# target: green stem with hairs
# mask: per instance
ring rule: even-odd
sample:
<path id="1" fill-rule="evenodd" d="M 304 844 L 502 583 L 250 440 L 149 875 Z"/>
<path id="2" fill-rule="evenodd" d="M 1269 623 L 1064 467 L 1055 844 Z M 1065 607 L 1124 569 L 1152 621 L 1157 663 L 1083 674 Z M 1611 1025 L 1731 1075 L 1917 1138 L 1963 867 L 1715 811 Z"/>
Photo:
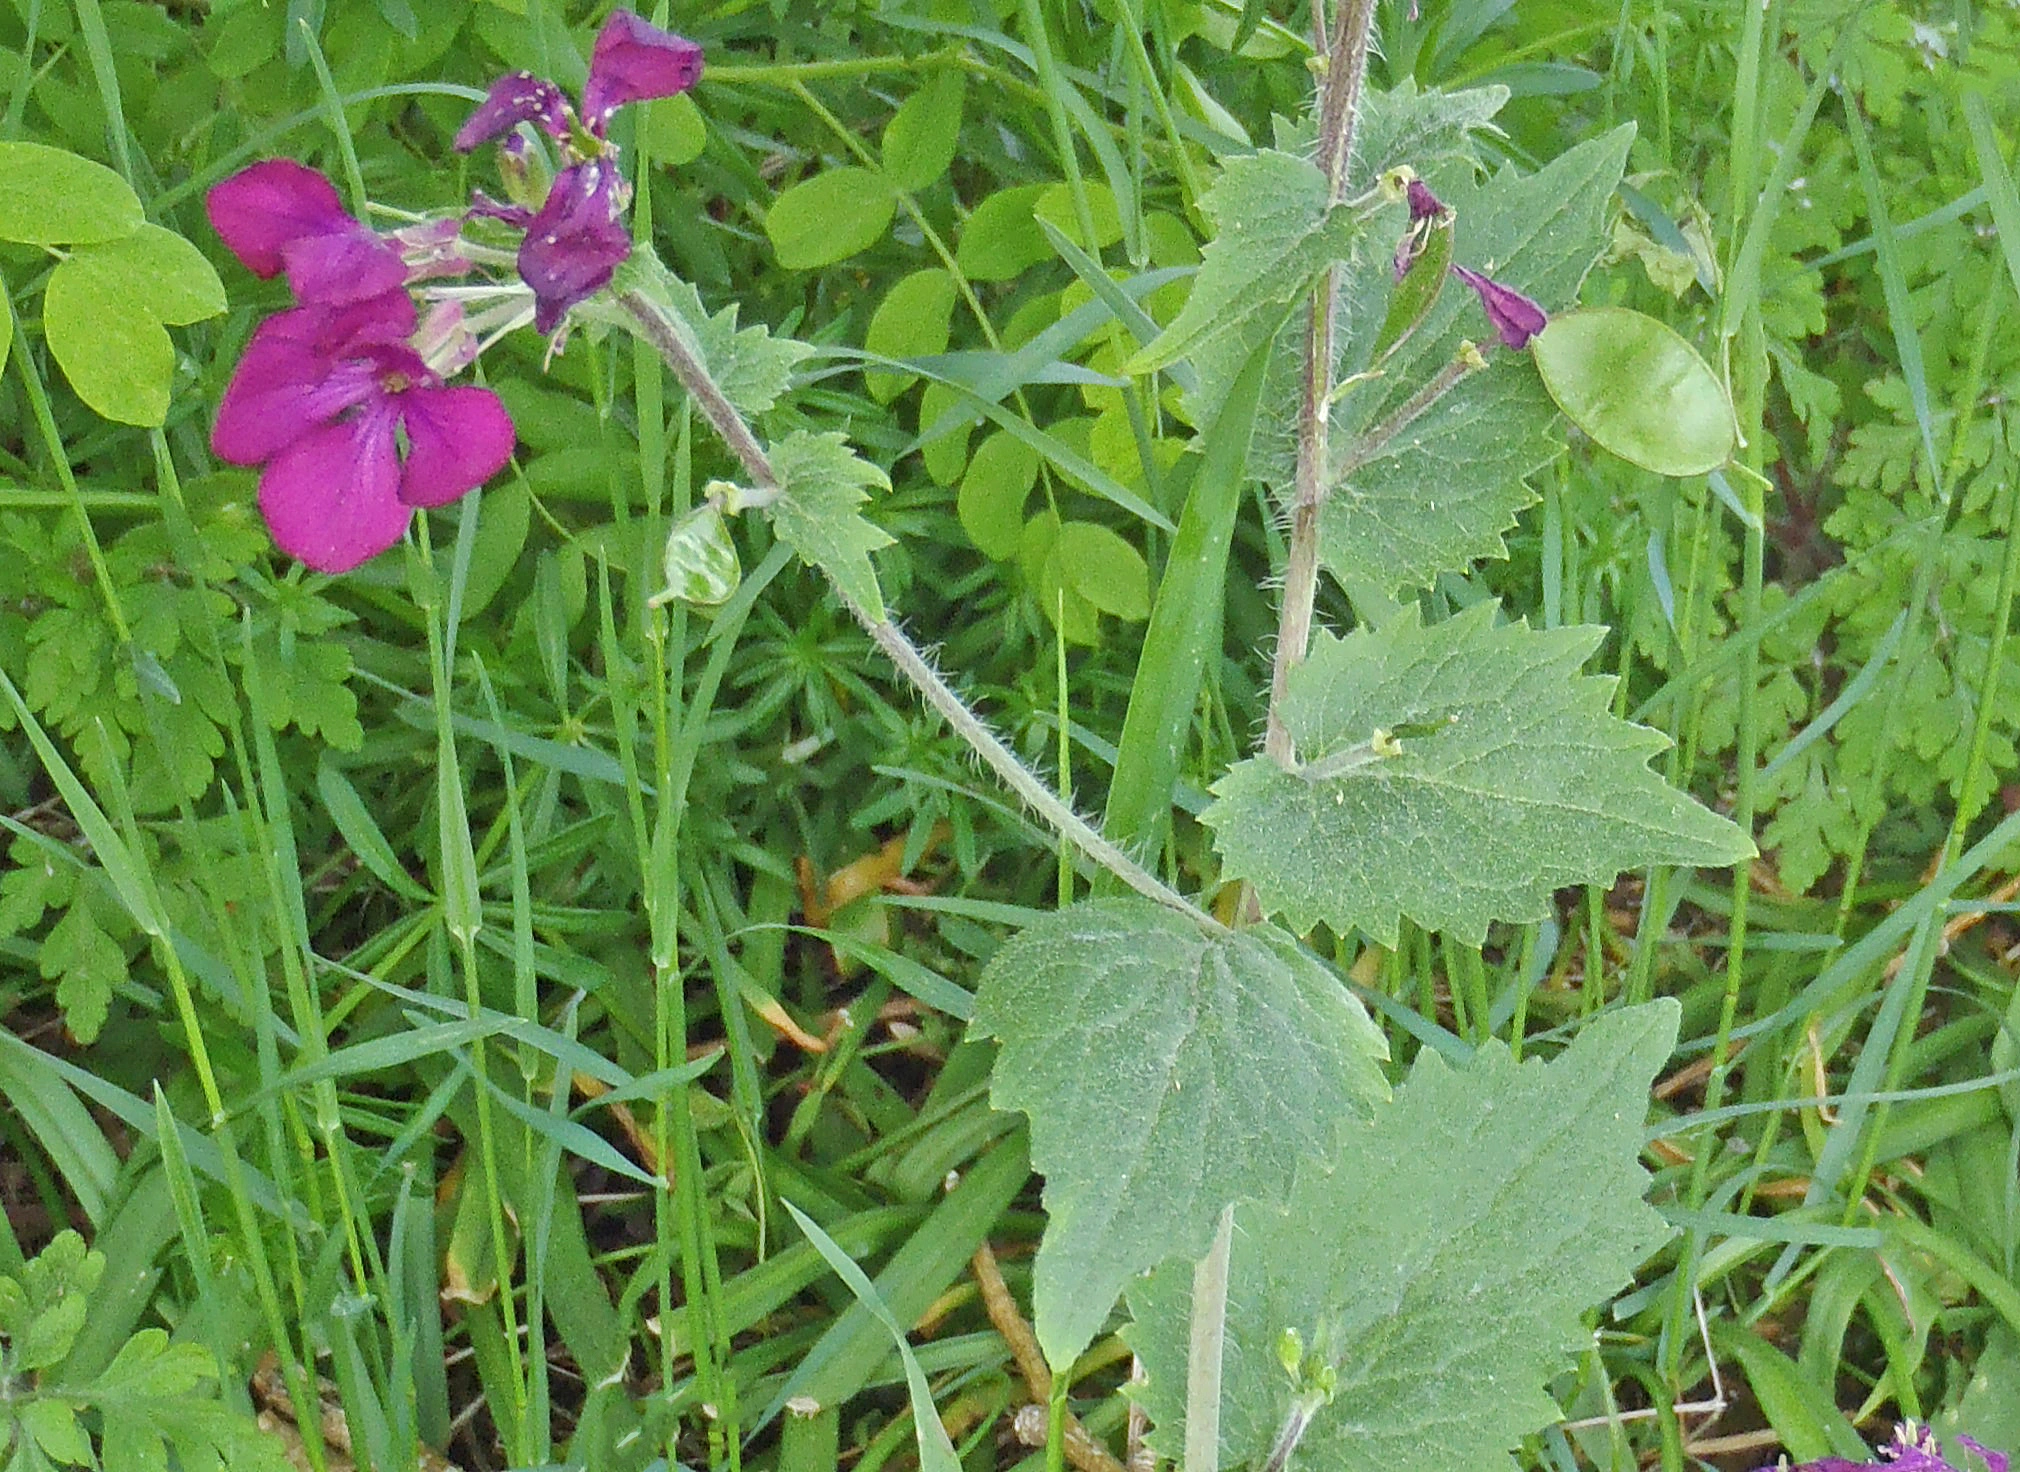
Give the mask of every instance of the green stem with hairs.
<path id="1" fill-rule="evenodd" d="M 1221 931 L 1219 923 L 1153 874 L 1063 802 L 1008 747 L 948 683 L 922 652 L 890 618 L 873 616 L 836 586 L 836 596 L 927 703 L 973 749 L 991 771 L 1066 841 L 1142 895 L 1188 916 L 1208 931 Z M 639 291 L 623 291 L 615 298 L 640 333 L 660 354 L 701 412 L 759 488 L 777 490 L 779 484 L 763 446 L 680 332 L 660 307 Z"/>

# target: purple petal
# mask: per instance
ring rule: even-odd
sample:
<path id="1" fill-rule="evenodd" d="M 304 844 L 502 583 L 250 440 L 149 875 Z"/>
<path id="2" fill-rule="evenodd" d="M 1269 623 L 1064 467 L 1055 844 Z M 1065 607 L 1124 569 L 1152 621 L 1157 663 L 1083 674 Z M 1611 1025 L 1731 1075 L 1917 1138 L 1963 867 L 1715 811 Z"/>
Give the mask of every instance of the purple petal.
<path id="1" fill-rule="evenodd" d="M 1443 204 L 1421 179 L 1412 179 L 1407 186 L 1406 191 L 1410 218 L 1413 223 L 1421 220 L 1442 218 L 1450 213 L 1449 207 Z"/>
<path id="2" fill-rule="evenodd" d="M 515 442 L 514 426 L 498 395 L 482 387 L 465 386 L 448 388 L 416 388 L 396 397 L 409 448 L 399 493 L 401 500 L 410 506 L 431 507 L 450 503 L 491 478 L 510 458 Z"/>
<path id="3" fill-rule="evenodd" d="M 521 276 L 536 296 L 535 326 L 542 334 L 554 331 L 569 308 L 603 288 L 630 253 L 630 238 L 617 218 L 615 165 L 601 157 L 568 167 L 557 177 L 545 203 L 529 225 L 516 259 Z"/>
<path id="4" fill-rule="evenodd" d="M 492 85 L 485 99 L 456 133 L 453 143 L 456 150 L 465 152 L 508 133 L 524 122 L 537 122 L 549 136 L 558 139 L 567 137 L 569 111 L 565 96 L 553 83 L 523 71 L 502 75 Z"/>
<path id="5" fill-rule="evenodd" d="M 210 439 L 214 453 L 229 463 L 249 465 L 265 462 L 311 431 L 380 393 L 370 363 L 331 356 L 300 340 L 291 330 L 300 325 L 287 320 L 308 314 L 287 312 L 263 321 L 243 355 L 221 401 Z"/>
<path id="6" fill-rule="evenodd" d="M 289 555 L 321 572 L 334 573 L 349 571 L 397 542 L 412 513 L 397 495 L 400 476 L 393 412 L 381 405 L 353 417 L 317 428 L 298 439 L 268 465 L 259 485 L 259 505 L 277 545 Z"/>
<path id="7" fill-rule="evenodd" d="M 1987 1448 L 1969 1436 L 1959 1435 L 1957 1441 L 1982 1461 L 1990 1472 L 2009 1472 L 2010 1460 L 2007 1454 Z"/>
<path id="8" fill-rule="evenodd" d="M 604 136 L 610 117 L 621 107 L 633 102 L 669 97 L 686 91 L 696 83 L 702 71 L 703 53 L 699 44 L 657 28 L 628 10 L 614 10 L 598 34 L 582 96 L 583 121 L 594 135 Z"/>
<path id="9" fill-rule="evenodd" d="M 472 189 L 471 204 L 468 213 L 469 217 L 496 219 L 508 225 L 522 230 L 529 226 L 534 216 L 534 211 L 524 206 L 497 201 L 482 191 Z"/>
<path id="10" fill-rule="evenodd" d="M 373 298 L 401 287 L 409 275 L 398 246 L 346 217 L 344 227 L 324 234 L 301 236 L 284 244 L 280 250 L 290 285 L 302 303 L 341 306 Z"/>
<path id="11" fill-rule="evenodd" d="M 372 344 L 397 344 L 405 341 L 416 328 L 416 304 L 404 290 L 394 290 L 340 305 L 317 304 L 281 313 L 267 320 L 275 334 L 324 356 L 339 356 Z"/>
<path id="12" fill-rule="evenodd" d="M 1505 346 L 1519 351 L 1547 325 L 1548 317 L 1539 304 L 1523 295 L 1462 266 L 1454 265 L 1451 270 L 1478 294 L 1488 318 Z"/>
<path id="13" fill-rule="evenodd" d="M 285 263 L 282 250 L 293 241 L 364 228 L 346 212 L 332 183 L 320 173 L 290 159 L 269 159 L 253 165 L 213 186 L 206 196 L 206 210 L 220 238 L 248 269 L 264 279 L 279 274 Z"/>

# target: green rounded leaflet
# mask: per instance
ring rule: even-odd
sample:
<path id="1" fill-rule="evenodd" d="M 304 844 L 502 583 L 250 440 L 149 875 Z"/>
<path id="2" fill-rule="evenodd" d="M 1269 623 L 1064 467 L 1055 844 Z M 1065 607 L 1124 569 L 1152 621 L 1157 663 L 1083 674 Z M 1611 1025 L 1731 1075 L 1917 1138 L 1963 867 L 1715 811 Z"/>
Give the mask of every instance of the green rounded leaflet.
<path id="1" fill-rule="evenodd" d="M 1598 307 L 1556 315 L 1529 347 L 1549 394 L 1569 419 L 1601 446 L 1637 466 L 1668 476 L 1689 476 L 1715 470 L 1729 461 L 1735 444 L 1732 410 L 1717 376 L 1685 339 L 1659 320 L 1623 307 Z"/>

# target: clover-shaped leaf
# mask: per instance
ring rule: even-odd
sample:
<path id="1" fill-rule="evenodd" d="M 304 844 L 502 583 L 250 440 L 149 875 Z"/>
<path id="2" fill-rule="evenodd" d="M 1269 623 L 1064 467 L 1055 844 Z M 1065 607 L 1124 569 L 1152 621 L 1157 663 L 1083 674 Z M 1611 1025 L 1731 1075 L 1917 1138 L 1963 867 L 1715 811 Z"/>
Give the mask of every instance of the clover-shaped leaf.
<path id="1" fill-rule="evenodd" d="M 78 246 L 52 271 L 44 296 L 43 323 L 50 348 L 79 397 L 104 418 L 149 427 L 161 425 L 167 414 L 175 351 L 163 325 L 183 325 L 223 312 L 227 304 L 223 287 L 210 263 L 187 240 L 161 227 L 143 223 L 120 239 Z"/>
<path id="2" fill-rule="evenodd" d="M 83 245 L 118 241 L 141 227 L 144 217 L 142 204 L 126 181 L 106 166 L 59 148 L 28 142 L 0 142 L 0 239 L 35 245 Z"/>

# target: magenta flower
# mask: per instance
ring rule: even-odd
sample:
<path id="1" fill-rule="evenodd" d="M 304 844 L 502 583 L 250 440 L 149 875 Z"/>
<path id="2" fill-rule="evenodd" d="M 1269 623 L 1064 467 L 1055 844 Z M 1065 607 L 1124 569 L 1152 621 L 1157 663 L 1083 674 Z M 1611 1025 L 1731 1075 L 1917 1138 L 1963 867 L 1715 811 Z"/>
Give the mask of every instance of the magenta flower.
<path id="1" fill-rule="evenodd" d="M 216 185 L 207 196 L 207 209 L 222 239 L 252 272 L 269 277 L 284 271 L 302 304 L 260 323 L 227 388 L 212 430 L 212 450 L 229 463 L 263 466 L 258 501 L 278 546 L 320 572 L 346 572 L 399 540 L 416 507 L 442 505 L 473 489 L 504 465 L 514 446 L 514 430 L 501 402 L 486 388 L 444 386 L 440 370 L 468 365 L 476 347 L 456 301 L 439 303 L 422 324 L 406 283 L 468 272 L 457 220 L 431 221 L 383 238 L 344 211 L 333 186 L 320 173 L 288 160 L 268 160 Z"/>
<path id="2" fill-rule="evenodd" d="M 1421 179 L 1412 178 L 1405 187 L 1410 218 L 1413 224 L 1429 219 L 1443 219 L 1452 213 L 1435 195 Z"/>
<path id="3" fill-rule="evenodd" d="M 552 331 L 570 306 L 591 296 L 609 282 L 617 268 L 629 255 L 632 242 L 621 220 L 623 182 L 612 159 L 594 158 L 564 170 L 555 180 L 542 207 L 529 221 L 518 255 L 519 274 L 536 295 L 535 327 L 543 333 Z"/>
<path id="4" fill-rule="evenodd" d="M 1478 294 L 1487 316 L 1505 346 L 1516 351 L 1526 347 L 1531 338 L 1542 331 L 1548 322 L 1547 314 L 1538 303 L 1511 288 L 1503 286 L 1465 267 L 1454 264 L 1450 270 Z"/>
<path id="5" fill-rule="evenodd" d="M 1961 1468 L 1946 1459 L 1939 1441 L 1929 1428 L 1910 1421 L 1897 1426 L 1894 1440 L 1878 1449 L 1878 1459 L 1868 1464 L 1837 1457 L 1828 1457 L 1798 1464 L 1792 1472 L 1964 1472 Z M 1956 1441 L 1984 1465 L 1988 1472 L 2009 1472 L 2010 1461 L 2007 1454 L 1986 1448 L 1970 1437 L 1959 1435 Z M 1758 1472 L 1777 1472 L 1771 1468 L 1762 1468 Z"/>
<path id="6" fill-rule="evenodd" d="M 606 286 L 631 249 L 621 218 L 630 193 L 616 166 L 616 150 L 606 136 L 613 113 L 628 103 L 672 96 L 690 89 L 700 76 L 703 57 L 699 45 L 653 26 L 627 10 L 611 13 L 595 41 L 579 119 L 555 84 L 522 71 L 501 77 L 456 135 L 454 145 L 461 152 L 510 134 L 522 124 L 533 123 L 559 144 L 565 163 L 537 211 L 479 201 L 476 212 L 525 228 L 517 264 L 522 278 L 535 294 L 535 328 L 546 334 L 559 326 L 569 308 Z"/>
<path id="7" fill-rule="evenodd" d="M 475 488 L 506 464 L 514 445 L 514 427 L 495 393 L 475 386 L 447 387 L 404 339 L 415 328 L 414 304 L 402 293 L 388 293 L 339 315 L 314 306 L 270 316 L 256 331 L 221 402 L 211 439 L 214 452 L 229 463 L 263 466 L 258 495 L 262 513 L 280 549 L 318 571 L 337 573 L 354 568 L 399 541 L 415 508 L 444 505 Z"/>
<path id="8" fill-rule="evenodd" d="M 285 270 L 291 287 L 301 301 L 343 305 L 401 287 L 408 278 L 408 266 L 398 246 L 359 222 L 344 209 L 333 185 L 323 174 L 287 158 L 259 162 L 214 186 L 206 197 L 206 209 L 215 229 L 228 247 L 254 274 L 267 279 Z"/>
<path id="9" fill-rule="evenodd" d="M 615 112 L 629 103 L 663 98 L 687 91 L 699 80 L 704 59 L 700 45 L 655 27 L 630 11 L 614 10 L 597 36 L 582 96 L 583 121 L 592 133 L 602 139 Z"/>

